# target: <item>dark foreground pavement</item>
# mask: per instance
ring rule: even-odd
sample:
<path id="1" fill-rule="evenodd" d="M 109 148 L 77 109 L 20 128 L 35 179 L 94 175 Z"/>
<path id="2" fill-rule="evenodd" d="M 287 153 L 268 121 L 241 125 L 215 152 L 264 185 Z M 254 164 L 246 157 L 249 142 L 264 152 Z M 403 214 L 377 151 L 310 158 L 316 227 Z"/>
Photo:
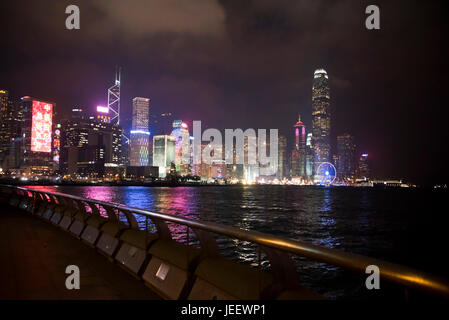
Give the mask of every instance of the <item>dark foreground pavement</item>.
<path id="1" fill-rule="evenodd" d="M 160 299 L 149 288 L 116 265 L 110 262 L 102 255 L 64 231 L 29 214 L 0 203 L 0 299 Z M 65 272 L 67 265 L 75 265 L 79 267 L 80 273 L 80 290 L 66 290 L 65 281 L 68 276 Z"/>

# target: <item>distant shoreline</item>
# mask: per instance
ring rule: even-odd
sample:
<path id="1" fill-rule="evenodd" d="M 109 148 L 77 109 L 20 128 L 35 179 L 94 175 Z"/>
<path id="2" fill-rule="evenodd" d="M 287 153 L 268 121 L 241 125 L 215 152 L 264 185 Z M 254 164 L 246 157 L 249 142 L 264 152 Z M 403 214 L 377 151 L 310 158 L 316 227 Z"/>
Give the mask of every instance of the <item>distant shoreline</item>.
<path id="1" fill-rule="evenodd" d="M 242 186 L 286 186 L 288 185 L 254 184 L 250 184 L 246 185 L 241 183 L 234 184 L 204 183 L 187 182 L 175 183 L 168 182 L 162 181 L 140 183 L 138 182 L 104 182 L 100 183 L 84 182 L 59 182 L 61 183 L 49 182 L 17 181 L 12 182 L 8 181 L 8 182 L 0 180 L 0 185 L 27 186 L 107 186 L 122 187 L 133 186 L 156 187 L 207 187 L 214 186 L 219 187 Z M 308 185 L 302 185 L 302 187 L 320 187 L 322 186 Z"/>
<path id="2" fill-rule="evenodd" d="M 205 183 L 191 182 L 182 182 L 176 183 L 165 181 L 143 182 L 103 182 L 99 183 L 87 182 L 60 182 L 58 183 L 50 181 L 41 181 L 37 182 L 29 181 L 21 181 L 5 179 L 0 180 L 0 185 L 25 186 L 94 186 L 103 187 L 107 186 L 116 187 L 128 187 L 132 186 L 151 187 L 223 187 L 242 186 L 240 187 L 249 186 L 255 186 L 290 187 L 292 186 L 297 187 L 320 188 L 326 188 L 330 186 L 310 185 L 305 185 L 259 184 L 248 184 L 248 185 L 240 183 L 234 184 Z M 360 189 L 358 188 L 381 189 L 405 189 L 403 188 L 384 186 L 380 186 L 376 185 L 372 187 L 366 186 L 356 186 L 332 185 L 331 188 L 353 188 Z M 421 186 L 417 189 L 429 189 L 429 186 Z"/>

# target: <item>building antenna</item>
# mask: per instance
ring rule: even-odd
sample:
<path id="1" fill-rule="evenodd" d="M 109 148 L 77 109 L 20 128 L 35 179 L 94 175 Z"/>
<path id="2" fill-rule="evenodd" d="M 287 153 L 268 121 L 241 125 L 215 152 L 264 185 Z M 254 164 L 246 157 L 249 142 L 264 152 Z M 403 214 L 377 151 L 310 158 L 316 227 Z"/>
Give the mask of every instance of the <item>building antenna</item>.
<path id="1" fill-rule="evenodd" d="M 120 97 L 121 75 L 121 67 L 116 66 L 115 80 L 115 84 L 111 87 L 108 90 L 108 108 L 113 114 L 111 121 L 113 123 L 120 124 Z"/>

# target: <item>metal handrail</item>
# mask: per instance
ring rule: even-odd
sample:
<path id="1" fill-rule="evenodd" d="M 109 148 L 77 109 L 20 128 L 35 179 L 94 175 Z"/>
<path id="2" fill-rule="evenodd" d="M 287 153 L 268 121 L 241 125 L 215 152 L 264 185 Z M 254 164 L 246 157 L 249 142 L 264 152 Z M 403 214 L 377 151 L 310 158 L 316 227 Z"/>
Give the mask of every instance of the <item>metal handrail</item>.
<path id="1" fill-rule="evenodd" d="M 258 244 L 259 245 L 279 250 L 318 261 L 326 263 L 346 269 L 365 274 L 367 266 L 374 265 L 378 267 L 382 278 L 394 283 L 440 295 L 449 298 L 449 282 L 439 277 L 407 267 L 360 255 L 349 253 L 334 249 L 326 248 L 301 241 L 281 237 L 255 231 L 250 231 L 211 222 L 205 222 L 169 214 L 155 213 L 143 209 L 117 204 L 113 204 L 98 200 L 83 198 L 77 196 L 22 187 L 15 187 L 21 190 L 46 194 L 67 198 L 78 201 L 90 202 L 114 208 L 121 211 L 126 211 L 153 218 L 186 226 L 194 229 L 198 229 L 223 235 L 233 238 Z"/>

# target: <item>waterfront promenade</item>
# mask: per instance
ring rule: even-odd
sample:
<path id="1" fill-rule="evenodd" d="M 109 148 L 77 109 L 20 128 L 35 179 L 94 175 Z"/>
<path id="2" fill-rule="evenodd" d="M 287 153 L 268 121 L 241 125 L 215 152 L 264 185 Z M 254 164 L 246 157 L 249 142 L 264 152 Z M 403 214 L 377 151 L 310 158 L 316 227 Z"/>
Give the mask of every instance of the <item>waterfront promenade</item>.
<path id="1" fill-rule="evenodd" d="M 142 283 L 116 265 L 111 263 L 107 259 L 66 232 L 23 211 L 5 204 L 1 204 L 0 217 L 0 265 L 2 266 L 0 274 L 0 299 L 143 299 L 161 299 Z M 67 265 L 77 265 L 80 270 L 80 290 L 68 290 L 65 285 L 66 278 L 70 275 L 64 273 Z"/>
<path id="2" fill-rule="evenodd" d="M 41 190 L 3 186 L 0 193 L 0 233 L 1 241 L 0 262 L 2 266 L 0 299 L 119 299 L 222 300 L 274 300 L 278 299 L 297 300 L 313 300 L 325 298 L 300 283 L 297 270 L 291 258 L 292 254 L 327 263 L 364 275 L 368 266 L 378 266 L 381 279 L 405 288 L 416 289 L 445 297 L 449 297 L 449 285 L 446 280 L 420 271 L 376 259 L 264 233 L 173 215 L 154 212 L 143 209 L 61 193 Z M 242 264 L 222 256 L 214 235 L 220 235 L 257 244 L 256 252 L 260 260 L 262 250 L 266 255 L 270 270 L 261 269 L 261 259 L 256 267 Z M 70 290 L 66 288 L 66 267 L 76 265 L 80 271 L 80 290 Z M 175 230 L 180 230 L 179 226 L 184 226 L 186 243 L 174 241 Z M 169 225 L 178 224 L 178 229 L 169 229 Z M 194 234 L 199 244 L 192 244 Z"/>

